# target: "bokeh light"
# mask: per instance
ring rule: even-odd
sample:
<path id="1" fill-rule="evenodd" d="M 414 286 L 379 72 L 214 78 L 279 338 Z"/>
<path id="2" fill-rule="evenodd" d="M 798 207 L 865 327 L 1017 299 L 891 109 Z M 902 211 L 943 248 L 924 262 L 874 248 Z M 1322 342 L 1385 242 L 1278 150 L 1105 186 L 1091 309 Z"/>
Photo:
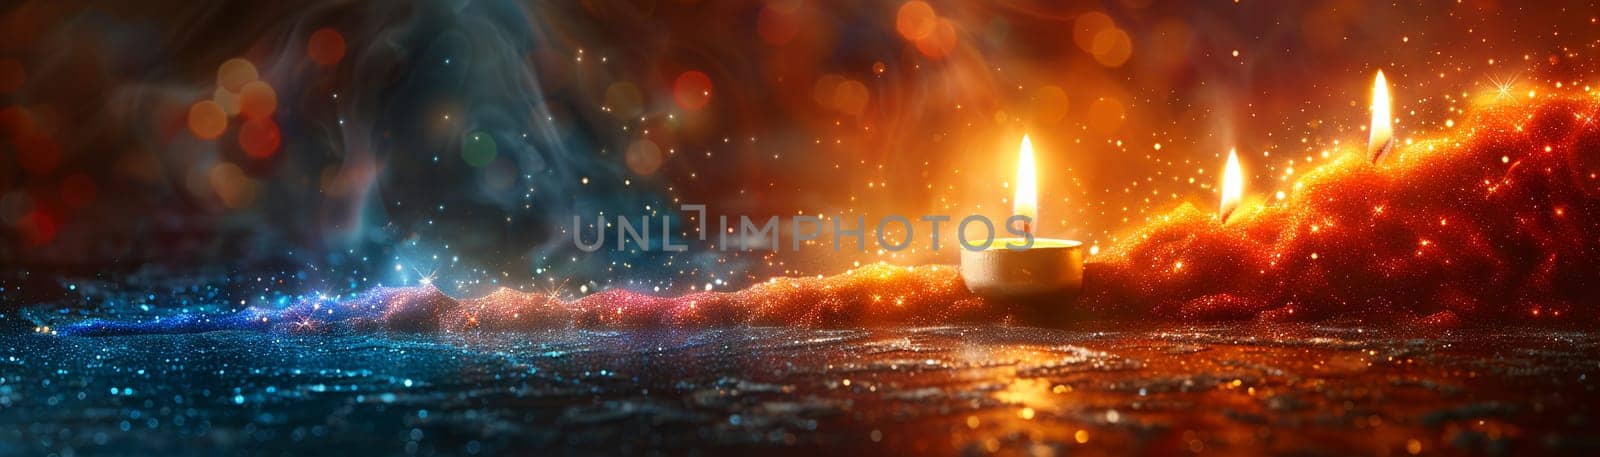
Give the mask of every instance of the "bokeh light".
<path id="1" fill-rule="evenodd" d="M 639 139 L 630 144 L 626 151 L 625 163 L 631 171 L 641 176 L 647 176 L 655 174 L 662 164 L 663 158 L 660 148 L 656 143 L 648 139 Z"/>
<path id="2" fill-rule="evenodd" d="M 323 66 L 335 66 L 342 60 L 346 52 L 346 45 L 343 35 L 335 29 L 329 28 L 321 28 L 312 33 L 308 40 L 306 49 L 309 56 L 313 61 Z"/>
<path id="3" fill-rule="evenodd" d="M 1091 45 L 1091 52 L 1097 62 L 1108 67 L 1120 67 L 1131 57 L 1133 50 L 1130 38 L 1124 30 L 1112 27 L 1102 29 L 1096 33 Z"/>
<path id="4" fill-rule="evenodd" d="M 234 58 L 223 62 L 218 68 L 217 85 L 230 91 L 240 92 L 247 83 L 258 80 L 259 76 L 257 69 L 253 63 L 242 58 Z"/>
<path id="5" fill-rule="evenodd" d="M 211 100 L 204 100 L 193 103 L 188 112 L 187 122 L 188 130 L 197 138 L 208 140 L 214 140 L 221 136 L 227 128 L 228 122 L 228 117 L 226 112 L 218 103 Z"/>
<path id="6" fill-rule="evenodd" d="M 483 132 L 471 132 L 464 137 L 461 148 L 461 155 L 464 161 L 474 167 L 481 167 L 487 165 L 493 161 L 498 153 L 498 146 L 492 136 Z"/>
<path id="7" fill-rule="evenodd" d="M 224 162 L 212 167 L 208 175 L 209 184 L 215 190 L 216 196 L 227 208 L 238 209 L 249 207 L 255 202 L 258 190 L 256 182 L 244 173 L 240 167 L 231 163 Z"/>
<path id="8" fill-rule="evenodd" d="M 818 105 L 829 110 L 833 110 L 837 108 L 835 95 L 839 86 L 846 81 L 843 76 L 833 73 L 829 73 L 819 77 L 813 85 L 813 100 Z"/>
<path id="9" fill-rule="evenodd" d="M 229 116 L 239 115 L 241 106 L 240 94 L 230 91 L 225 88 L 219 86 L 214 90 L 212 100 Z"/>
<path id="10" fill-rule="evenodd" d="M 834 90 L 832 106 L 844 113 L 857 116 L 861 115 L 865 110 L 869 102 L 870 92 L 864 83 L 854 80 L 845 80 L 836 85 Z"/>
<path id="11" fill-rule="evenodd" d="M 938 23 L 938 18 L 932 7 L 925 2 L 915 0 L 906 2 L 900 6 L 896 15 L 896 29 L 903 38 L 910 41 L 917 41 L 933 33 Z"/>
<path id="12" fill-rule="evenodd" d="M 277 110 L 277 95 L 272 86 L 263 81 L 258 80 L 244 84 L 240 90 L 239 113 L 243 116 L 249 118 L 268 118 Z"/>
<path id="13" fill-rule="evenodd" d="M 676 79 L 674 85 L 674 97 L 679 107 L 691 111 L 695 111 L 704 107 L 709 101 L 712 95 L 712 84 L 710 79 L 705 73 L 695 70 L 689 70 L 681 73 Z"/>
<path id="14" fill-rule="evenodd" d="M 951 54 L 956 48 L 959 40 L 955 24 L 947 18 L 938 18 L 930 33 L 916 40 L 916 47 L 923 55 L 934 58 L 942 58 Z"/>
<path id="15" fill-rule="evenodd" d="M 1094 55 L 1094 41 L 1099 34 L 1105 30 L 1115 28 L 1112 18 L 1103 12 L 1092 11 L 1078 15 L 1073 22 L 1073 43 L 1083 51 Z"/>
<path id="16" fill-rule="evenodd" d="M 238 143 L 248 156 L 259 159 L 269 158 L 276 154 L 282 141 L 278 125 L 269 117 L 260 117 L 246 120 L 240 128 L 238 136 Z"/>
<path id="17" fill-rule="evenodd" d="M 620 81 L 611 84 L 605 91 L 605 106 L 612 114 L 621 118 L 635 118 L 644 112 L 644 99 L 642 93 L 636 85 L 626 81 Z"/>
<path id="18" fill-rule="evenodd" d="M 1061 121 L 1068 113 L 1070 102 L 1065 90 L 1058 86 L 1052 85 L 1044 85 L 1035 91 L 1030 101 L 1033 120 L 1042 125 L 1052 125 Z"/>

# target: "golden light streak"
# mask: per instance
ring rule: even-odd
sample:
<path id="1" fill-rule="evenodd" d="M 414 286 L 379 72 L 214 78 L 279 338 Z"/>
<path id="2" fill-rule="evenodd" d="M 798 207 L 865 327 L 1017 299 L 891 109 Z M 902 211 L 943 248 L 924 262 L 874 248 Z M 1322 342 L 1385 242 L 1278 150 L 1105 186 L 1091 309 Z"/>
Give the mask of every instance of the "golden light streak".
<path id="1" fill-rule="evenodd" d="M 1219 211 L 1219 221 L 1226 223 L 1229 217 L 1239 205 L 1243 195 L 1243 173 L 1237 158 L 1236 150 L 1230 150 L 1229 156 L 1225 168 L 1221 191 L 1221 201 Z"/>
<path id="2" fill-rule="evenodd" d="M 1370 108 L 1371 114 L 1371 120 L 1368 155 L 1372 162 L 1376 163 L 1393 148 L 1393 137 L 1390 96 L 1387 82 L 1384 75 L 1380 69 L 1375 78 Z"/>
<path id="3" fill-rule="evenodd" d="M 1038 221 L 1037 208 L 1037 186 L 1034 153 L 1029 137 L 1024 134 L 1019 149 L 1019 159 L 1014 199 L 1014 215 L 1026 216 L 1035 221 Z M 1033 224 L 1024 227 L 1025 231 L 1032 232 Z"/>

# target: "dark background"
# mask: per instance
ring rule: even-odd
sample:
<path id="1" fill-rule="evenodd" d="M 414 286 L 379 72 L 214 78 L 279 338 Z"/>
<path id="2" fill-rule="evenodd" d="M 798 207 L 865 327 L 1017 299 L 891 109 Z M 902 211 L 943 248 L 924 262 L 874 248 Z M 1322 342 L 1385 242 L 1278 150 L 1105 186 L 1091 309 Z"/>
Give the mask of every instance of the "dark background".
<path id="1" fill-rule="evenodd" d="M 28 1 L 4 7 L 0 29 L 0 269 L 44 275 L 116 276 L 157 270 L 179 274 L 272 272 L 360 285 L 439 281 L 448 290 L 491 284 L 522 286 L 556 282 L 667 291 L 736 286 L 780 274 L 828 274 L 866 261 L 952 262 L 954 249 L 834 254 L 827 243 L 797 253 L 723 252 L 702 242 L 678 256 L 635 249 L 584 254 L 571 247 L 571 217 L 669 215 L 686 239 L 696 224 L 674 211 L 678 203 L 706 203 L 713 215 L 826 215 L 1009 214 L 1017 141 L 1027 132 L 1039 155 L 1041 236 L 1082 238 L 1100 246 L 1181 202 L 1215 206 L 1218 172 L 1229 148 L 1237 147 L 1248 171 L 1247 193 L 1268 198 L 1332 152 L 1364 147 L 1372 74 L 1382 68 L 1392 84 L 1398 138 L 1450 130 L 1474 99 L 1520 94 L 1557 84 L 1588 85 L 1600 30 L 1590 2 L 1175 2 L 931 1 L 935 31 L 927 35 L 903 2 L 773 0 L 769 2 L 596 0 L 579 2 L 443 1 L 389 2 L 160 2 Z M 218 139 L 199 139 L 188 126 L 193 105 L 217 98 L 219 66 L 233 57 L 249 60 L 275 92 L 278 146 L 262 157 L 243 150 L 245 117 L 233 115 Z M 338 32 L 346 51 L 333 62 L 315 62 L 309 39 L 318 29 Z"/>

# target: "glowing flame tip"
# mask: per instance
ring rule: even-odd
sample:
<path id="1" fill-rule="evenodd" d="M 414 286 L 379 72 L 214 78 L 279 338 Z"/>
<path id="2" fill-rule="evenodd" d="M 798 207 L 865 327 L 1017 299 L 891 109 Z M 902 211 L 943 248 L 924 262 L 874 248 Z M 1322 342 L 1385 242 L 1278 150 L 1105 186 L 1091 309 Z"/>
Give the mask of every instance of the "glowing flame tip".
<path id="1" fill-rule="evenodd" d="M 1381 158 L 1392 150 L 1394 145 L 1393 138 L 1390 95 L 1387 80 L 1380 69 L 1375 77 L 1370 108 L 1371 114 L 1371 124 L 1369 128 L 1369 136 L 1368 155 L 1373 163 L 1377 163 Z"/>
<path id="2" fill-rule="evenodd" d="M 1225 168 L 1221 191 L 1221 202 L 1219 210 L 1219 220 L 1226 223 L 1230 215 L 1237 209 L 1243 194 L 1243 173 L 1237 157 L 1236 150 L 1230 150 Z"/>
<path id="3" fill-rule="evenodd" d="M 1028 136 L 1024 134 L 1019 149 L 1019 159 L 1017 173 L 1017 182 L 1014 197 L 1014 210 L 1012 214 L 1026 216 L 1037 221 L 1037 186 L 1034 155 L 1031 142 Z M 1031 224 L 1026 230 L 1031 232 Z"/>

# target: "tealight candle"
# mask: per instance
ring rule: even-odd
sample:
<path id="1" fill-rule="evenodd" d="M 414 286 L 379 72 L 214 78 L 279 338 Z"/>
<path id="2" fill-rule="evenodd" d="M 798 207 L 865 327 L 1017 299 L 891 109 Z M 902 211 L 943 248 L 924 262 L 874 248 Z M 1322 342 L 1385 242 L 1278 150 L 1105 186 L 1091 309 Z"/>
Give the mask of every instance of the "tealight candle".
<path id="1" fill-rule="evenodd" d="M 1017 300 L 1073 296 L 1082 290 L 1084 254 L 1083 243 L 1078 241 L 1034 237 L 1032 245 L 1021 250 L 1013 247 L 1027 244 L 1024 238 L 997 238 L 986 250 L 961 250 L 960 266 L 963 282 L 970 291 L 982 297 L 997 300 Z M 1021 141 L 1017 183 L 1015 191 L 1014 214 L 1037 220 L 1037 206 L 1036 179 L 1033 152 L 1030 140 L 1025 135 Z M 1024 232 L 1032 234 L 1036 224 L 1023 227 Z"/>

